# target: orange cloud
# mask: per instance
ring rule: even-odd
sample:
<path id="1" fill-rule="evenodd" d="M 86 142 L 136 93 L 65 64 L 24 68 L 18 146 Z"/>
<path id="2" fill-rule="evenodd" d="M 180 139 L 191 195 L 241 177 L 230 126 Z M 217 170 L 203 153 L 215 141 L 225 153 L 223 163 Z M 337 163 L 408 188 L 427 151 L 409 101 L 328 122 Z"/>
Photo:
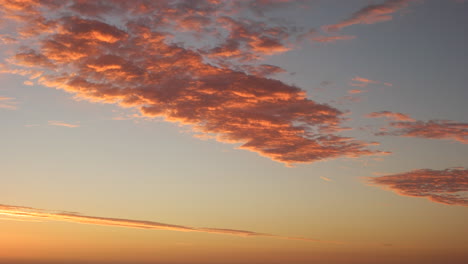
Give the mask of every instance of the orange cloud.
<path id="1" fill-rule="evenodd" d="M 243 230 L 214 228 L 198 228 L 186 226 L 167 224 L 150 221 L 115 218 L 91 216 L 83 215 L 78 213 L 49 211 L 29 207 L 5 205 L 0 204 L 0 215 L 18 218 L 33 219 L 39 219 L 45 221 L 57 221 L 106 226 L 112 226 L 141 229 L 164 230 L 187 232 L 199 232 L 246 237 L 268 237 L 280 239 L 295 240 L 300 240 L 313 242 L 334 243 L 339 243 L 332 241 L 324 241 L 316 239 L 312 239 L 297 237 L 292 237 L 280 236 L 269 234 Z"/>
<path id="2" fill-rule="evenodd" d="M 367 84 L 376 84 L 380 82 L 376 81 L 365 78 L 357 76 L 352 79 L 352 81 L 354 81 L 359 82 Z"/>
<path id="3" fill-rule="evenodd" d="M 14 58 L 13 63 L 24 66 L 35 67 L 50 69 L 53 69 L 55 66 L 47 57 L 42 54 L 38 54 L 35 50 L 30 50 L 25 52 L 17 53 Z"/>
<path id="4" fill-rule="evenodd" d="M 377 4 L 369 5 L 363 8 L 356 12 L 350 17 L 338 23 L 324 26 L 323 29 L 328 32 L 335 32 L 340 30 L 346 27 L 357 24 L 373 24 L 381 22 L 388 21 L 393 19 L 392 14 L 407 6 L 412 0 L 387 0 L 381 4 Z"/>
<path id="5" fill-rule="evenodd" d="M 424 197 L 434 202 L 450 205 L 468 206 L 468 197 L 466 194 L 468 191 L 468 170 L 464 168 L 448 168 L 450 169 L 441 170 L 421 169 L 403 173 L 383 176 L 369 179 L 369 182 L 389 189 L 400 195 L 414 197 Z"/>
<path id="6" fill-rule="evenodd" d="M 365 78 L 359 76 L 355 76 L 349 83 L 350 86 L 359 87 L 364 88 L 371 84 L 378 84 L 381 82 Z M 354 91 L 360 91 L 358 90 L 351 90 Z"/>
<path id="7" fill-rule="evenodd" d="M 47 29 L 22 38 L 18 45 L 33 43 L 34 48 L 25 52 L 21 50 L 12 58 L 17 66 L 23 67 L 21 74 L 32 77 L 31 66 L 42 72 L 36 76 L 38 84 L 72 93 L 77 98 L 96 102 L 116 104 L 122 107 L 138 109 L 142 116 L 162 119 L 191 126 L 195 132 L 214 136 L 220 142 L 240 144 L 239 148 L 249 150 L 284 164 L 307 163 L 341 157 L 356 157 L 383 153 L 369 149 L 371 144 L 339 135 L 344 118 L 342 112 L 332 106 L 318 103 L 307 98 L 304 90 L 266 76 L 285 71 L 277 66 L 251 63 L 263 56 L 285 51 L 290 48 L 288 42 L 297 32 L 289 27 L 272 23 L 268 20 L 239 19 L 231 13 L 235 11 L 236 4 L 230 1 L 215 3 L 211 1 L 130 1 L 113 1 L 111 9 L 108 1 L 92 1 L 81 7 L 74 0 L 45 3 L 31 0 L 34 5 L 23 5 L 8 12 L 17 16 L 34 16 L 54 25 L 54 30 Z M 186 25 L 181 33 L 179 20 L 205 26 L 198 31 Z M 190 40 L 182 44 L 174 40 L 175 36 L 184 33 Z M 18 28 L 29 27 L 33 20 L 16 21 Z M 213 40 L 210 45 L 197 39 Z M 97 14 L 92 20 L 85 17 Z M 214 18 L 201 20 L 200 16 Z"/>
<path id="8" fill-rule="evenodd" d="M 364 90 L 352 89 L 353 90 L 349 90 L 348 93 L 351 94 L 357 94 L 366 92 L 368 92 Z"/>
<path id="9" fill-rule="evenodd" d="M 391 120 L 398 121 L 416 121 L 410 117 L 410 116 L 406 114 L 388 111 L 381 111 L 379 112 L 374 112 L 367 115 L 366 116 L 366 117 L 371 118 L 377 118 L 384 117 Z"/>

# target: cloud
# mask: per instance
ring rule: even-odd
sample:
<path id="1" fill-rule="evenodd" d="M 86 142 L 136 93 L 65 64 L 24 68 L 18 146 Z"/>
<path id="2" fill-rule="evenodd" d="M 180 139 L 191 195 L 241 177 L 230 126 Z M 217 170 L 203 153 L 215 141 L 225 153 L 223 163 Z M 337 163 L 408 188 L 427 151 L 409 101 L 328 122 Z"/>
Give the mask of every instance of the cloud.
<path id="1" fill-rule="evenodd" d="M 366 92 L 368 91 L 364 90 L 352 89 L 353 90 L 348 90 L 348 93 L 351 94 L 357 94 Z"/>
<path id="2" fill-rule="evenodd" d="M 186 232 L 198 232 L 247 237 L 269 237 L 278 239 L 299 240 L 314 242 L 331 243 L 339 243 L 332 241 L 324 241 L 316 239 L 312 239 L 297 237 L 289 237 L 243 230 L 215 228 L 198 228 L 186 226 L 161 223 L 150 221 L 115 218 L 91 216 L 84 215 L 72 212 L 64 212 L 50 211 L 29 207 L 5 205 L 0 204 L 0 215 L 11 217 L 29 219 L 38 219 L 44 221 L 56 221 L 108 226 L 112 226 L 141 229 L 164 230 Z"/>
<path id="3" fill-rule="evenodd" d="M 376 84 L 380 82 L 376 81 L 365 78 L 357 76 L 353 78 L 352 81 L 354 81 L 367 84 Z"/>
<path id="4" fill-rule="evenodd" d="M 381 111 L 379 112 L 374 112 L 367 115 L 366 116 L 366 117 L 371 118 L 379 118 L 383 117 L 394 121 L 416 121 L 408 115 L 406 114 L 396 112 L 386 111 Z"/>
<path id="5" fill-rule="evenodd" d="M 340 135 L 344 114 L 334 107 L 308 99 L 304 90 L 271 78 L 275 74 L 285 72 L 280 67 L 259 63 L 265 56 L 285 52 L 291 48 L 290 42 L 300 33 L 297 28 L 282 24 L 261 16 L 250 19 L 237 17 L 238 5 L 233 1 L 130 1 L 91 1 L 82 6 L 79 1 L 48 1 L 24 0 L 14 6 L 4 6 L 2 11 L 12 17 L 29 17 L 23 20 L 13 20 L 21 36 L 22 29 L 32 27 L 38 20 L 50 26 L 35 28 L 35 34 L 22 34 L 18 47 L 27 46 L 32 48 L 26 51 L 21 49 L 10 59 L 19 69 L 8 70 L 37 79 L 36 83 L 71 93 L 78 99 L 118 105 L 124 108 L 135 108 L 145 117 L 158 118 L 191 126 L 194 132 L 212 137 L 221 142 L 237 144 L 239 148 L 251 151 L 287 165 L 297 163 L 309 163 L 339 157 L 356 157 L 383 153 L 369 149 L 370 144 Z"/>
<path id="6" fill-rule="evenodd" d="M 338 23 L 324 26 L 323 29 L 328 32 L 334 32 L 339 31 L 346 27 L 357 24 L 373 24 L 388 21 L 393 19 L 392 14 L 408 6 L 408 5 L 412 0 L 387 0 L 381 4 L 375 4 L 369 5 L 363 8 L 356 12 L 348 18 Z"/>
<path id="7" fill-rule="evenodd" d="M 16 103 L 15 98 L 10 97 L 6 97 L 0 96 L 0 109 L 15 110 L 17 109 L 17 101 Z"/>
<path id="8" fill-rule="evenodd" d="M 77 124 L 66 123 L 61 121 L 48 121 L 48 124 L 52 126 L 59 126 L 71 128 L 76 128 L 80 126 Z"/>
<path id="9" fill-rule="evenodd" d="M 32 86 L 35 84 L 31 81 L 29 81 L 27 80 L 23 82 L 23 84 L 28 86 Z"/>
<path id="10" fill-rule="evenodd" d="M 320 180 L 321 179 L 328 182 L 334 181 L 329 178 L 322 176 L 320 176 Z"/>
<path id="11" fill-rule="evenodd" d="M 415 137 L 433 139 L 443 139 L 456 141 L 464 144 L 468 144 L 468 123 L 464 123 L 447 120 L 435 120 L 423 121 L 415 120 L 411 121 L 411 118 L 400 113 L 394 113 L 386 111 L 371 114 L 369 115 L 378 115 L 373 117 L 385 116 L 394 120 L 403 120 L 401 121 L 390 122 L 388 127 L 381 128 L 381 132 L 376 133 L 377 136 L 392 136 Z M 408 121 L 402 121 L 407 119 Z"/>
<path id="12" fill-rule="evenodd" d="M 357 36 L 347 35 L 338 35 L 336 36 L 320 36 L 312 37 L 311 40 L 315 42 L 326 43 L 333 43 L 340 40 L 349 40 L 357 38 L 355 37 Z"/>
<path id="13" fill-rule="evenodd" d="M 350 87 L 351 86 L 364 88 L 371 84 L 378 84 L 381 82 L 373 80 L 366 78 L 358 76 L 356 76 L 352 78 L 351 82 L 349 82 Z M 359 90 L 354 90 L 357 91 Z"/>
<path id="14" fill-rule="evenodd" d="M 441 170 L 421 169 L 403 173 L 383 176 L 369 179 L 369 182 L 389 189 L 400 195 L 414 197 L 423 197 L 435 202 L 450 205 L 468 206 L 468 198 L 467 194 L 468 190 L 468 170 L 465 168 L 448 168 L 450 169 Z"/>
<path id="15" fill-rule="evenodd" d="M 0 42 L 2 42 L 4 44 L 9 45 L 7 44 L 12 44 L 17 43 L 17 40 L 16 39 L 11 37 L 7 35 L 0 35 Z"/>

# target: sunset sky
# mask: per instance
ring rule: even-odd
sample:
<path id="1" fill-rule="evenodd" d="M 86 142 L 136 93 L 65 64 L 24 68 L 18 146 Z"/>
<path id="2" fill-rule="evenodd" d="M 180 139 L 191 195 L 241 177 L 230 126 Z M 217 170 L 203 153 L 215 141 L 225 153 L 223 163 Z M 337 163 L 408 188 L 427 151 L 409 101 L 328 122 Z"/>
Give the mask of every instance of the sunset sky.
<path id="1" fill-rule="evenodd" d="M 117 0 L 0 0 L 0 264 L 305 264 L 468 264 L 468 1 L 456 0 Z"/>

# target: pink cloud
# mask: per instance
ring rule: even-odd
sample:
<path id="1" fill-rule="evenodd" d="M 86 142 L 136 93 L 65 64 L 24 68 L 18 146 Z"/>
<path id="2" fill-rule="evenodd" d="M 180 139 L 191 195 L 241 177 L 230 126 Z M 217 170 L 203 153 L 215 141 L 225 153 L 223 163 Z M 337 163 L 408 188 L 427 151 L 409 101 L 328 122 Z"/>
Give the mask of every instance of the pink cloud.
<path id="1" fill-rule="evenodd" d="M 289 50 L 288 42 L 297 32 L 284 25 L 272 24 L 267 19 L 263 21 L 240 19 L 231 15 L 235 6 L 232 2 L 190 1 L 186 2 L 168 1 L 113 1 L 113 8 L 106 9 L 106 1 L 92 1 L 89 7 L 77 8 L 77 1 L 69 0 L 50 5 L 40 2 L 10 11 L 13 15 L 34 16 L 54 25 L 55 31 L 48 28 L 34 34 L 23 37 L 18 46 L 28 43 L 34 43 L 34 49 L 19 52 L 11 60 L 23 69 L 13 70 L 32 78 L 33 71 L 41 71 L 40 75 L 34 75 L 38 84 L 69 92 L 79 99 L 117 105 L 138 110 L 142 116 L 162 119 L 190 126 L 195 132 L 214 136 L 220 142 L 239 144 L 239 148 L 249 150 L 284 164 L 307 163 L 341 157 L 358 157 L 364 155 L 383 154 L 369 148 L 371 144 L 339 135 L 344 117 L 342 112 L 331 106 L 310 100 L 302 89 L 267 77 L 285 70 L 272 65 L 250 63 L 264 56 Z M 204 24 L 202 31 L 186 25 L 181 29 L 181 20 Z M 174 42 L 174 36 L 181 33 L 194 37 L 184 43 Z M 33 20 L 16 21 L 18 28 L 30 27 Z M 201 37 L 213 40 L 212 44 L 196 41 Z M 92 19 L 86 18 L 93 7 L 97 9 Z M 105 20 L 106 15 L 112 15 L 112 21 Z M 199 18 L 212 16 L 211 21 Z"/>
<path id="2" fill-rule="evenodd" d="M 356 12 L 350 17 L 338 23 L 324 26 L 323 29 L 328 32 L 335 32 L 340 30 L 346 27 L 357 24 L 373 24 L 388 21 L 393 19 L 392 14 L 408 6 L 408 5 L 412 0 L 387 0 L 381 4 L 375 4 L 369 5 L 363 8 Z"/>
<path id="3" fill-rule="evenodd" d="M 441 170 L 421 169 L 403 173 L 383 176 L 368 179 L 372 183 L 389 189 L 400 195 L 414 197 L 423 197 L 435 202 L 450 205 L 468 206 L 468 197 L 466 194 L 468 191 L 468 170 L 464 168 L 448 168 L 450 169 Z"/>
<path id="4" fill-rule="evenodd" d="M 80 126 L 77 124 L 66 123 L 61 121 L 48 121 L 48 124 L 52 126 L 59 126 L 71 128 L 76 128 Z"/>
<path id="5" fill-rule="evenodd" d="M 333 43 L 340 40 L 351 40 L 356 38 L 356 36 L 348 35 L 339 35 L 335 36 L 320 36 L 312 37 L 311 40 L 315 42 L 328 43 Z"/>

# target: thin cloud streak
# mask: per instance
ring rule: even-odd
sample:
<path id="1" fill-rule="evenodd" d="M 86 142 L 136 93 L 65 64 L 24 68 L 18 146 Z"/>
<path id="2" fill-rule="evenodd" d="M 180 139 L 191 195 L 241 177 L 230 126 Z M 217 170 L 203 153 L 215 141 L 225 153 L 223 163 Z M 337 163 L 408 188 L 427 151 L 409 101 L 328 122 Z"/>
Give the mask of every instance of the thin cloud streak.
<path id="1" fill-rule="evenodd" d="M 177 225 L 167 224 L 150 221 L 136 220 L 116 218 L 89 216 L 70 212 L 56 212 L 29 207 L 5 205 L 0 204 L 0 215 L 11 217 L 24 217 L 30 219 L 40 219 L 46 221 L 57 221 L 96 225 L 107 226 L 112 226 L 132 228 L 142 229 L 163 230 L 186 232 L 198 232 L 246 237 L 269 237 L 279 239 L 308 241 L 310 242 L 331 243 L 339 244 L 342 242 L 328 241 L 298 237 L 289 237 L 243 230 L 214 228 L 199 228 Z"/>
<path id="2" fill-rule="evenodd" d="M 376 81 L 365 78 L 357 76 L 356 76 L 351 80 L 354 81 L 363 83 L 372 84 L 376 84 L 380 82 Z"/>
<path id="3" fill-rule="evenodd" d="M 322 176 L 320 176 L 320 180 L 321 179 L 328 182 L 334 181 L 329 178 Z"/>
<path id="4" fill-rule="evenodd" d="M 450 169 L 441 170 L 421 169 L 403 173 L 389 175 L 373 178 L 368 178 L 369 183 L 389 189 L 402 196 L 419 197 L 426 198 L 434 202 L 449 205 L 468 206 L 468 169 L 464 168 L 448 168 Z"/>
<path id="5" fill-rule="evenodd" d="M 356 36 L 348 35 L 338 35 L 336 36 L 320 36 L 312 37 L 311 40 L 315 42 L 324 43 L 333 43 L 337 41 L 344 40 L 351 40 L 356 38 Z"/>
<path id="6" fill-rule="evenodd" d="M 48 121 L 48 124 L 52 126 L 58 126 L 72 128 L 76 128 L 80 126 L 77 124 L 73 124 L 60 121 Z"/>
<path id="7" fill-rule="evenodd" d="M 330 32 L 334 32 L 342 30 L 343 28 L 358 24 L 373 24 L 392 20 L 393 18 L 392 14 L 408 6 L 408 4 L 415 0 L 387 0 L 381 4 L 375 4 L 369 5 L 363 8 L 356 12 L 350 17 L 338 23 L 330 25 L 323 26 L 323 30 Z"/>

